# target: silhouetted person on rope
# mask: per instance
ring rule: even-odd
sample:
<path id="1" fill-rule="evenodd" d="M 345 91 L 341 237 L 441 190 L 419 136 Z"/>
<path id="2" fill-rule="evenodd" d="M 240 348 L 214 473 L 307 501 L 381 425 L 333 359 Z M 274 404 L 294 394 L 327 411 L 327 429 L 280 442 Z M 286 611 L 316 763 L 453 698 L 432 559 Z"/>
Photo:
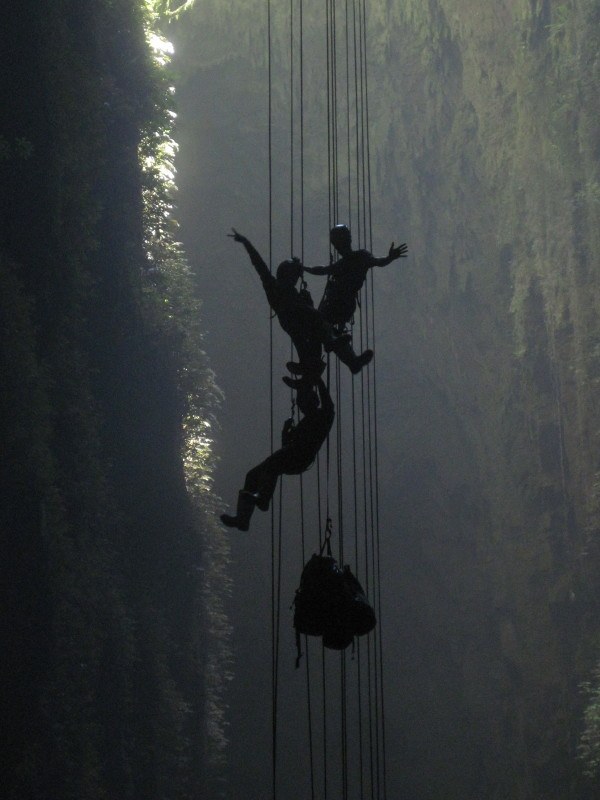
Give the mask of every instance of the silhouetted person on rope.
<path id="1" fill-rule="evenodd" d="M 270 306 L 278 318 L 283 330 L 289 334 L 298 354 L 300 366 L 290 362 L 289 366 L 304 374 L 320 375 L 324 366 L 321 357 L 323 346 L 327 352 L 333 351 L 342 362 L 355 374 L 372 359 L 373 351 L 367 350 L 359 356 L 354 353 L 349 336 L 337 336 L 333 327 L 314 306 L 309 292 L 304 287 L 300 291 L 295 287 L 303 274 L 303 266 L 298 258 L 281 262 L 277 269 L 276 276 L 272 275 L 263 259 L 247 238 L 233 229 L 233 234 L 229 234 L 235 241 L 243 244 L 262 282 Z"/>
<path id="2" fill-rule="evenodd" d="M 351 233 L 346 225 L 336 225 L 330 232 L 330 241 L 341 257 L 329 266 L 305 267 L 306 272 L 316 275 L 328 275 L 328 281 L 319 308 L 325 319 L 334 325 L 339 329 L 351 321 L 356 308 L 358 294 L 363 285 L 369 269 L 373 267 L 384 267 L 399 258 L 407 256 L 407 244 L 402 244 L 397 247 L 392 243 L 388 255 L 383 258 L 375 258 L 367 249 L 353 250 Z"/>
<path id="3" fill-rule="evenodd" d="M 335 414 L 333 402 L 321 377 L 314 380 L 316 388 L 312 405 L 308 404 L 308 393 L 305 399 L 305 412 L 303 418 L 295 425 L 292 418 L 285 421 L 282 432 L 282 447 L 247 473 L 243 489 L 239 492 L 236 515 L 221 514 L 221 520 L 225 525 L 244 531 L 248 530 L 251 516 L 256 506 L 263 511 L 268 510 L 279 476 L 283 474 L 290 475 L 303 473 L 312 465 L 332 426 Z"/>

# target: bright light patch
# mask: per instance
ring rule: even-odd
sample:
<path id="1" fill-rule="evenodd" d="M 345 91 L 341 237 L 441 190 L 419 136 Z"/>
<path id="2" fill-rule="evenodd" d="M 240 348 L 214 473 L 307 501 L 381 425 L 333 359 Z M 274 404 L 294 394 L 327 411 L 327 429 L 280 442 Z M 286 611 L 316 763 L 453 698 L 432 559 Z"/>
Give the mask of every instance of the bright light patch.
<path id="1" fill-rule="evenodd" d="M 175 51 L 174 48 L 173 43 L 154 31 L 147 31 L 147 37 L 148 43 L 151 49 L 155 62 L 160 66 L 165 66 L 169 63 Z"/>

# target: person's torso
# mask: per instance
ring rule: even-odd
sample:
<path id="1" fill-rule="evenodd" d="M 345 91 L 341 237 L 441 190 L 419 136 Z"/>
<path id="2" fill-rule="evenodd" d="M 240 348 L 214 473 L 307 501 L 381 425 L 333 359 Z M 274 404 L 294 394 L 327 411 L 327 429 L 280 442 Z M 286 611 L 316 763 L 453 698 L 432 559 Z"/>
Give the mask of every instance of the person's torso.
<path id="1" fill-rule="evenodd" d="M 320 409 L 305 417 L 289 432 L 286 446 L 292 449 L 295 457 L 298 461 L 312 463 L 329 432 L 333 421 L 333 414 L 324 409 Z"/>
<path id="2" fill-rule="evenodd" d="M 343 295 L 353 296 L 360 291 L 365 280 L 368 271 L 371 265 L 372 257 L 368 251 L 364 250 L 356 250 L 349 254 L 338 260 L 334 266 L 334 271 L 330 278 L 327 288 L 327 292 Z"/>

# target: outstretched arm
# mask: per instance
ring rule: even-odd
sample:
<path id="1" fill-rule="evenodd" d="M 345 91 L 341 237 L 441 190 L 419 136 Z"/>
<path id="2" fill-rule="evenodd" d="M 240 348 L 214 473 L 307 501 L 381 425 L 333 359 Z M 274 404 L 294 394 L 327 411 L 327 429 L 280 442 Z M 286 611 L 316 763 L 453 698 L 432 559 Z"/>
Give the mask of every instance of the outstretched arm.
<path id="1" fill-rule="evenodd" d="M 381 267 L 386 266 L 396 259 L 400 258 L 407 257 L 407 250 L 408 248 L 406 242 L 396 247 L 392 241 L 387 257 L 381 258 L 373 258 L 373 266 L 377 266 Z"/>
<path id="2" fill-rule="evenodd" d="M 232 228 L 233 233 L 227 235 L 235 241 L 243 244 L 250 258 L 252 263 L 260 277 L 264 279 L 270 275 L 268 267 L 258 252 L 247 238 L 241 234 L 234 228 Z"/>
<path id="3" fill-rule="evenodd" d="M 304 267 L 304 271 L 314 275 L 329 275 L 331 272 L 331 265 L 328 266 Z"/>

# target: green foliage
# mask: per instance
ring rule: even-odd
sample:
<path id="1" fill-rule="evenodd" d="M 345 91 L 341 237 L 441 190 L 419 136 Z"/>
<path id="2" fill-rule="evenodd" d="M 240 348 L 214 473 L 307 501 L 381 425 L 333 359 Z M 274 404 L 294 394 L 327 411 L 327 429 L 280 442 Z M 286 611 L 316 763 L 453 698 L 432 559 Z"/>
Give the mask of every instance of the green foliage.
<path id="1" fill-rule="evenodd" d="M 216 499 L 212 491 L 212 473 L 214 462 L 212 429 L 216 426 L 215 412 L 220 399 L 220 393 L 207 366 L 201 327 L 201 304 L 194 291 L 193 279 L 182 248 L 177 239 L 178 226 L 175 217 L 176 177 L 175 159 L 177 151 L 174 128 L 176 117 L 173 107 L 173 90 L 169 74 L 170 44 L 158 31 L 149 28 L 147 34 L 153 54 L 156 90 L 152 120 L 144 131 L 139 150 L 143 184 L 145 265 L 143 272 L 144 302 L 147 318 L 151 326 L 167 335 L 176 362 L 179 390 L 184 401 L 182 455 L 187 488 L 194 505 L 202 542 L 203 558 L 202 619 L 210 635 L 206 647 L 204 670 L 206 690 L 204 713 L 208 744 L 206 756 L 213 769 L 222 767 L 226 745 L 222 696 L 228 679 L 229 649 L 229 626 L 224 604 L 231 585 L 225 570 L 229 559 L 229 546 L 216 517 Z"/>
<path id="2" fill-rule="evenodd" d="M 181 0 L 146 0 L 148 6 L 154 10 L 159 15 L 167 17 L 177 17 L 189 10 L 194 6 L 196 0 L 184 0 L 182 3 Z"/>
<path id="3" fill-rule="evenodd" d="M 213 455 L 208 437 L 220 395 L 202 347 L 200 308 L 173 221 L 174 194 L 172 84 L 165 69 L 167 52 L 158 58 L 147 37 L 159 43 L 156 14 L 143 3 L 121 0 L 82 5 L 60 1 L 37 8 L 20 7 L 0 33 L 0 43 L 19 52 L 15 74 L 1 76 L 0 173 L 4 193 L 0 255 L 0 394 L 2 463 L 0 467 L 0 531 L 5 569 L 10 576 L 0 609 L 6 652 L 0 672 L 6 695 L 0 710 L 8 732 L 0 780 L 7 797 L 118 798 L 187 798 L 200 795 L 204 736 L 198 725 L 209 703 L 199 677 L 226 644 L 208 653 L 202 628 L 210 599 L 203 578 L 204 561 L 225 566 L 222 541 L 205 557 L 204 542 L 219 535 L 210 490 Z M 189 493 L 184 480 L 184 453 L 189 476 Z"/>

